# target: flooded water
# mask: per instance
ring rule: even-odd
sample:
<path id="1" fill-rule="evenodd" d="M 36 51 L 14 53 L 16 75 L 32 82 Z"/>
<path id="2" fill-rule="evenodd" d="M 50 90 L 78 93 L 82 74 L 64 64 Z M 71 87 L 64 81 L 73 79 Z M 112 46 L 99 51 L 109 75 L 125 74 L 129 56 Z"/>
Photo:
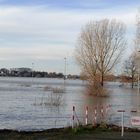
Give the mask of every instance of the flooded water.
<path id="1" fill-rule="evenodd" d="M 139 115 L 139 111 L 137 114 L 132 114 L 131 110 L 139 108 L 139 104 L 140 98 L 136 88 L 132 90 L 129 86 L 119 87 L 120 83 L 107 83 L 106 86 L 110 92 L 109 97 L 104 98 L 94 97 L 84 93 L 85 82 L 78 80 L 68 80 L 58 79 L 36 78 L 16 78 L 0 77 L 0 129 L 6 129 L 27 130 L 25 131 L 34 130 L 40 130 L 52 128 L 69 126 L 71 125 L 72 111 L 74 105 L 76 109 L 76 114 L 78 118 L 77 121 L 84 123 L 85 117 L 85 109 L 87 105 L 89 108 L 89 122 L 92 123 L 94 110 L 95 107 L 100 108 L 101 106 L 105 107 L 106 106 L 111 105 L 108 112 L 108 116 L 107 121 L 110 123 L 114 123 L 120 125 L 121 114 L 117 111 L 123 108 L 126 112 L 124 113 L 125 125 L 130 127 L 130 120 L 131 116 Z M 60 92 L 61 89 L 65 89 L 67 91 L 63 93 L 53 93 L 52 91 Z"/>

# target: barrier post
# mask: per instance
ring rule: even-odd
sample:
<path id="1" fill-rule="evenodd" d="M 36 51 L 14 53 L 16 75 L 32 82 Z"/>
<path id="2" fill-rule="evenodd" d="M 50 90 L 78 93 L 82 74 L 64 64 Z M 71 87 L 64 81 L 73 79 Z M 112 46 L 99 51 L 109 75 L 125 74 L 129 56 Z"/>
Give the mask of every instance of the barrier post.
<path id="1" fill-rule="evenodd" d="M 105 109 L 105 117 L 107 124 L 108 122 L 108 116 L 110 108 L 110 105 L 107 105 Z"/>
<path id="2" fill-rule="evenodd" d="M 124 110 L 122 113 L 122 130 L 121 135 L 123 138 L 124 132 Z"/>
<path id="3" fill-rule="evenodd" d="M 121 112 L 121 135 L 123 138 L 124 134 L 124 114 L 125 110 L 118 110 L 118 112 Z"/>
<path id="4" fill-rule="evenodd" d="M 75 106 L 73 106 L 72 115 L 72 128 L 74 128 L 74 124 L 75 114 L 74 116 L 75 110 Z"/>
<path id="5" fill-rule="evenodd" d="M 101 104 L 100 109 L 100 121 L 103 122 L 104 114 L 103 106 Z"/>
<path id="6" fill-rule="evenodd" d="M 94 116 L 94 125 L 96 125 L 97 117 L 97 107 L 95 107 L 94 114 L 93 118 Z"/>
<path id="7" fill-rule="evenodd" d="M 86 108 L 86 114 L 85 123 L 87 126 L 88 122 L 88 105 Z"/>

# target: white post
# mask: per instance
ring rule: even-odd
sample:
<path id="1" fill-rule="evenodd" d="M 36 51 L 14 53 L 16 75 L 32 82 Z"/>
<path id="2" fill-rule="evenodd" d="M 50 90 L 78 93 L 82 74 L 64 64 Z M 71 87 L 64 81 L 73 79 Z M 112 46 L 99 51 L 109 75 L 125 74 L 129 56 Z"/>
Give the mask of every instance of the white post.
<path id="1" fill-rule="evenodd" d="M 125 110 L 118 110 L 118 112 L 121 112 L 121 135 L 123 138 L 124 134 L 124 114 Z"/>
<path id="2" fill-rule="evenodd" d="M 122 128 L 121 135 L 123 138 L 124 132 L 124 111 L 122 111 L 122 123 L 121 121 Z"/>
<path id="3" fill-rule="evenodd" d="M 66 60 L 67 58 L 65 56 L 64 61 L 65 61 L 64 64 L 65 62 L 64 67 L 64 81 L 66 78 L 66 62 L 67 64 Z"/>
<path id="4" fill-rule="evenodd" d="M 86 107 L 86 114 L 85 123 L 87 126 L 88 122 L 88 107 Z"/>

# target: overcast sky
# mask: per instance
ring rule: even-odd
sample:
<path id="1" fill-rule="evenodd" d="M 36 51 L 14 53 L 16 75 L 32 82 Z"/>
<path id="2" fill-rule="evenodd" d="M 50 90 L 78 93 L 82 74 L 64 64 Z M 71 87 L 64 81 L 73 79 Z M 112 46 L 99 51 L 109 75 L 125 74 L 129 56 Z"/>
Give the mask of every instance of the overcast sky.
<path id="1" fill-rule="evenodd" d="M 81 27 L 85 25 L 89 20 L 97 20 L 105 18 L 115 18 L 124 22 L 127 26 L 127 32 L 128 44 L 126 54 L 129 54 L 133 46 L 132 42 L 134 38 L 135 32 L 135 20 L 138 9 L 140 5 L 140 0 L 0 0 L 0 67 L 12 68 L 15 67 L 32 67 L 37 70 L 48 71 L 64 72 L 64 57 L 68 58 L 67 59 L 67 73 L 78 74 L 80 71 L 76 65 L 73 57 L 74 53 L 75 46 L 78 35 L 80 33 Z M 31 64 L 34 63 L 34 65 Z"/>

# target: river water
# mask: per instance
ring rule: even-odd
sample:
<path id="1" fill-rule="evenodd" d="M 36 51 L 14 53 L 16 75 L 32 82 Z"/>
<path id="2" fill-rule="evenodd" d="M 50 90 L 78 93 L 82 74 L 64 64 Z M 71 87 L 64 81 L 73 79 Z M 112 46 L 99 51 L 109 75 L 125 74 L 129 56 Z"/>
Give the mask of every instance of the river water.
<path id="1" fill-rule="evenodd" d="M 106 86 L 110 92 L 109 97 L 99 98 L 101 97 L 94 97 L 84 92 L 86 83 L 80 80 L 66 80 L 60 79 L 38 78 L 20 78 L 4 77 L 0 77 L 0 129 L 5 129 L 24 130 L 28 131 L 32 130 L 40 130 L 54 128 L 69 126 L 71 125 L 72 111 L 74 105 L 76 109 L 77 122 L 79 121 L 84 124 L 85 116 L 85 109 L 87 105 L 89 108 L 89 122 L 92 123 L 93 119 L 93 114 L 95 106 L 100 109 L 102 106 L 105 108 L 109 106 L 108 112 L 106 116 L 108 123 L 112 123 L 120 125 L 121 121 L 121 114 L 117 111 L 122 109 L 126 111 L 124 114 L 124 119 L 125 125 L 131 127 L 130 120 L 131 116 L 138 116 L 139 112 L 135 113 L 131 113 L 131 110 L 139 108 L 139 104 L 140 98 L 136 88 L 132 89 L 128 86 L 120 86 L 120 83 L 116 82 L 112 83 L 106 83 Z M 66 89 L 64 93 L 54 93 L 51 91 L 55 90 L 57 92 L 62 89 Z"/>

